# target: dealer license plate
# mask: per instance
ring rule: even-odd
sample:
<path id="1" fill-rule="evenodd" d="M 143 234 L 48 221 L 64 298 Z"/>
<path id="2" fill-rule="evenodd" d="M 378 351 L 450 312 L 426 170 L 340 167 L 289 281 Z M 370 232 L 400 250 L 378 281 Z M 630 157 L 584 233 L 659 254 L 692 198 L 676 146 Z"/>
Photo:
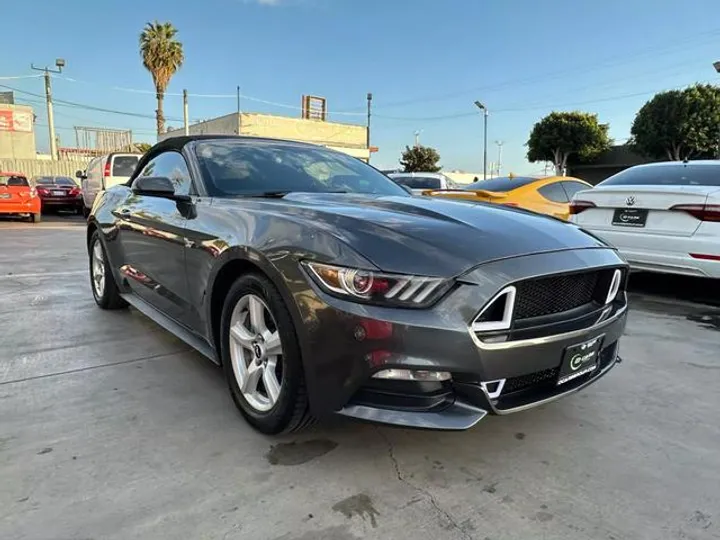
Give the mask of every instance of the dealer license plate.
<path id="1" fill-rule="evenodd" d="M 628 208 L 623 208 L 621 209 L 616 209 L 613 214 L 612 225 L 616 226 L 631 227 L 645 227 L 648 214 L 648 209 Z"/>
<path id="2" fill-rule="evenodd" d="M 588 341 L 568 347 L 566 349 L 564 353 L 559 375 L 556 385 L 561 385 L 594 371 L 598 368 L 598 362 L 602 339 L 602 335 Z"/>
<path id="3" fill-rule="evenodd" d="M 53 191 L 51 192 L 53 196 L 64 196 L 65 194 L 65 192 L 63 191 Z"/>
<path id="4" fill-rule="evenodd" d="M 9 199 L 11 197 L 10 193 L 0 193 L 0 199 Z"/>

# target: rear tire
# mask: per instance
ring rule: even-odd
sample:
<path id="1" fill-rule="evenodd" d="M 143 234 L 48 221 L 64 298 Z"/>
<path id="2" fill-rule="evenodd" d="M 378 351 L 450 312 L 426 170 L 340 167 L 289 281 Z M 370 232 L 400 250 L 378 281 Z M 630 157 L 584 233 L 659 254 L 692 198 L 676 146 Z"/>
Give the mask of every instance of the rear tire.
<path id="1" fill-rule="evenodd" d="M 42 221 L 42 218 L 41 213 L 31 213 L 30 216 L 29 221 L 32 223 L 38 223 Z"/>
<path id="2" fill-rule="evenodd" d="M 294 324 L 287 307 L 276 287 L 265 276 L 249 274 L 241 277 L 233 284 L 225 299 L 221 319 L 221 359 L 232 399 L 246 420 L 258 431 L 270 435 L 301 430 L 311 423 L 302 359 Z"/>
<path id="3" fill-rule="evenodd" d="M 115 310 L 125 308 L 128 304 L 120 297 L 118 288 L 113 274 L 110 267 L 105 249 L 100 239 L 97 229 L 92 234 L 89 245 L 89 267 L 91 287 L 95 301 L 100 308 L 108 310 Z"/>

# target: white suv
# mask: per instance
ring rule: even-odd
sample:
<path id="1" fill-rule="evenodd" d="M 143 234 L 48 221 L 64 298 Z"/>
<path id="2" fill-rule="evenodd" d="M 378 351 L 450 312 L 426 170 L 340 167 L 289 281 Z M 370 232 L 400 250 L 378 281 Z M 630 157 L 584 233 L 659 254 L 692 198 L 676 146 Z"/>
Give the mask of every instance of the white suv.
<path id="1" fill-rule="evenodd" d="M 81 180 L 83 197 L 83 213 L 87 217 L 99 192 L 115 185 L 127 182 L 134 171 L 142 155 L 134 153 L 109 153 L 91 160 L 85 172 L 81 171 L 76 171 L 76 177 Z"/>
<path id="2" fill-rule="evenodd" d="M 442 173 L 408 172 L 410 173 L 401 172 L 403 173 L 390 173 L 387 175 L 398 184 L 410 189 L 415 194 L 419 195 L 426 190 L 449 189 L 459 189 L 460 186 Z"/>

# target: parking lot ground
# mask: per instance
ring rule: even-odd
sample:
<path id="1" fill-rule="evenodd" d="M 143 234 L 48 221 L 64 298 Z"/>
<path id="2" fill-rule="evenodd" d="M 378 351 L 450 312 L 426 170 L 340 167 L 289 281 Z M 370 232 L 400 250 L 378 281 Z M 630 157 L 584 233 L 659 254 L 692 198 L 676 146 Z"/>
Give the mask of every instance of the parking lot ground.
<path id="1" fill-rule="evenodd" d="M 468 432 L 452 433 L 395 429 L 339 420 L 298 435 L 270 439 L 249 429 L 232 405 L 220 370 L 135 311 L 104 312 L 94 306 L 89 286 L 82 219 L 60 217 L 37 225 L 0 222 L 0 539 L 237 539 L 330 540 L 427 538 L 492 540 L 527 539 L 679 539 L 700 540 L 720 538 L 720 310 L 711 306 L 634 293 L 629 324 L 620 351 L 625 361 L 597 384 L 565 400 L 524 413 L 485 420 Z"/>

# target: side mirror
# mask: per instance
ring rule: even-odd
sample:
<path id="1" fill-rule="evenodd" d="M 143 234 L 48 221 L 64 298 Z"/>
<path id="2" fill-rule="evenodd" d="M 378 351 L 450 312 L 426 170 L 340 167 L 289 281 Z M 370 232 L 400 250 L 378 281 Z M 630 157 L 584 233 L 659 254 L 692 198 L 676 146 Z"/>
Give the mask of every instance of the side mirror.
<path id="1" fill-rule="evenodd" d="M 168 177 L 137 177 L 132 184 L 132 191 L 136 194 L 143 195 L 166 198 L 178 201 L 187 201 L 191 198 L 186 195 L 175 195 L 175 184 Z"/>
<path id="2" fill-rule="evenodd" d="M 79 170 L 77 170 L 75 174 L 75 177 L 79 179 L 83 179 L 86 178 L 86 177 L 83 171 Z"/>

